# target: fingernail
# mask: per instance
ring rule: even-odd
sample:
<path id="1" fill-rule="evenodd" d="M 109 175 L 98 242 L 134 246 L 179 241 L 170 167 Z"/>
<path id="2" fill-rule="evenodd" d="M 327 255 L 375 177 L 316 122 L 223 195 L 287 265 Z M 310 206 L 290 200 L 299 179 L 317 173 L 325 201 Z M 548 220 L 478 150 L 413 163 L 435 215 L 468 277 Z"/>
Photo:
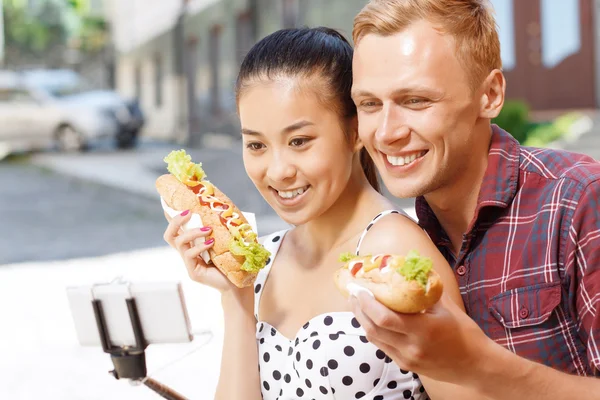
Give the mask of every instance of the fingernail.
<path id="1" fill-rule="evenodd" d="M 373 298 L 374 298 L 374 294 L 369 290 L 355 283 L 351 282 L 347 284 L 346 288 L 350 294 L 350 295 L 354 297 L 358 297 L 359 292 L 364 292 L 366 293 Z"/>
<path id="2" fill-rule="evenodd" d="M 209 227 L 203 227 L 199 229 L 201 230 L 199 231 L 207 232 L 211 230 L 211 228 Z"/>
<path id="3" fill-rule="evenodd" d="M 206 245 L 209 245 L 213 243 L 214 243 L 214 238 L 212 238 L 207 240 L 203 243 Z"/>
<path id="4" fill-rule="evenodd" d="M 184 216 L 188 215 L 189 211 L 190 210 L 185 210 L 187 211 L 184 211 L 179 215 Z"/>

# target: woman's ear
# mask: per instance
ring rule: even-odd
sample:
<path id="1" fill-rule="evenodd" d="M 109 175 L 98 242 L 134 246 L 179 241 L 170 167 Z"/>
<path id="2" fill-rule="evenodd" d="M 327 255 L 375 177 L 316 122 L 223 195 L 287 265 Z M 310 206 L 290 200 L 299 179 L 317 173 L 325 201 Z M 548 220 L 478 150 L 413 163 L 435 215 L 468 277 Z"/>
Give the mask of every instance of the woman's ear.
<path id="1" fill-rule="evenodd" d="M 350 118 L 348 122 L 347 127 L 351 141 L 353 152 L 357 152 L 361 150 L 364 146 L 358 134 L 358 120 L 357 116 L 353 116 L 355 117 Z"/>

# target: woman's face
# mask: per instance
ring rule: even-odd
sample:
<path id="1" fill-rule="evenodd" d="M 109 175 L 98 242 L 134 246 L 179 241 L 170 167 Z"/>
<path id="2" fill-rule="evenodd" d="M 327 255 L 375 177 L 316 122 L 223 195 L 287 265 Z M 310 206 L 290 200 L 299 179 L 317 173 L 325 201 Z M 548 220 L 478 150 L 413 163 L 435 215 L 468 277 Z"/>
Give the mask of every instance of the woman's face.
<path id="1" fill-rule="evenodd" d="M 255 82 L 244 90 L 238 104 L 244 145 L 243 158 L 246 172 L 264 198 L 283 220 L 294 225 L 301 225 L 318 217 L 328 210 L 340 197 L 347 185 L 351 175 L 354 150 L 345 136 L 343 126 L 337 113 L 319 102 L 313 88 L 323 84 L 317 79 L 310 80 L 299 78 L 282 78 L 277 80 Z"/>

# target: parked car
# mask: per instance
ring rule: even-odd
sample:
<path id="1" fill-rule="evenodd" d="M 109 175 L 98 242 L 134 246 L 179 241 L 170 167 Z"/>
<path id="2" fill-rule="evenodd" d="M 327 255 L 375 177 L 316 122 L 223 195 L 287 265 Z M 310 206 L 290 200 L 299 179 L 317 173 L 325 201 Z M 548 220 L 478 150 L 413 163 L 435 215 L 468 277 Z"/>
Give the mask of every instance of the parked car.
<path id="1" fill-rule="evenodd" d="M 120 127 L 115 118 L 110 118 L 98 108 L 90 107 L 85 104 L 69 103 L 58 101 L 45 91 L 26 84 L 17 73 L 4 71 L 0 73 L 0 153 L 6 153 L 44 149 L 51 145 L 55 145 L 63 151 L 75 151 L 85 149 L 89 143 L 102 137 L 117 137 Z"/>
<path id="2" fill-rule="evenodd" d="M 69 108 L 76 106 L 80 108 L 85 108 L 99 112 L 117 121 L 118 130 L 115 136 L 115 140 L 117 148 L 129 148 L 135 146 L 141 129 L 145 121 L 144 116 L 137 100 L 124 98 L 114 91 L 97 89 L 88 84 L 81 76 L 74 71 L 66 69 L 59 69 L 49 70 L 40 69 L 20 72 L 27 86 L 43 91 L 55 99 L 57 103 Z"/>

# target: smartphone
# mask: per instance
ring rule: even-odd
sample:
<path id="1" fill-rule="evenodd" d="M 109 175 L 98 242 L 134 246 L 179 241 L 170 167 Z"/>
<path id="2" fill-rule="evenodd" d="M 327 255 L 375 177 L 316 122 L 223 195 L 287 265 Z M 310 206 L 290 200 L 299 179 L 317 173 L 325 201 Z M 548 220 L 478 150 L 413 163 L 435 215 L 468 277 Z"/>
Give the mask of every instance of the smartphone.
<path id="1" fill-rule="evenodd" d="M 100 301 L 110 342 L 114 346 L 122 347 L 127 346 L 135 346 L 136 342 L 126 300 L 130 298 L 135 299 L 142 330 L 147 344 L 172 343 L 178 343 L 189 342 L 193 340 L 188 314 L 180 282 L 119 282 L 115 283 L 88 285 L 66 288 L 68 300 L 79 343 L 83 346 L 101 346 L 101 341 L 92 303 L 94 299 Z"/>

